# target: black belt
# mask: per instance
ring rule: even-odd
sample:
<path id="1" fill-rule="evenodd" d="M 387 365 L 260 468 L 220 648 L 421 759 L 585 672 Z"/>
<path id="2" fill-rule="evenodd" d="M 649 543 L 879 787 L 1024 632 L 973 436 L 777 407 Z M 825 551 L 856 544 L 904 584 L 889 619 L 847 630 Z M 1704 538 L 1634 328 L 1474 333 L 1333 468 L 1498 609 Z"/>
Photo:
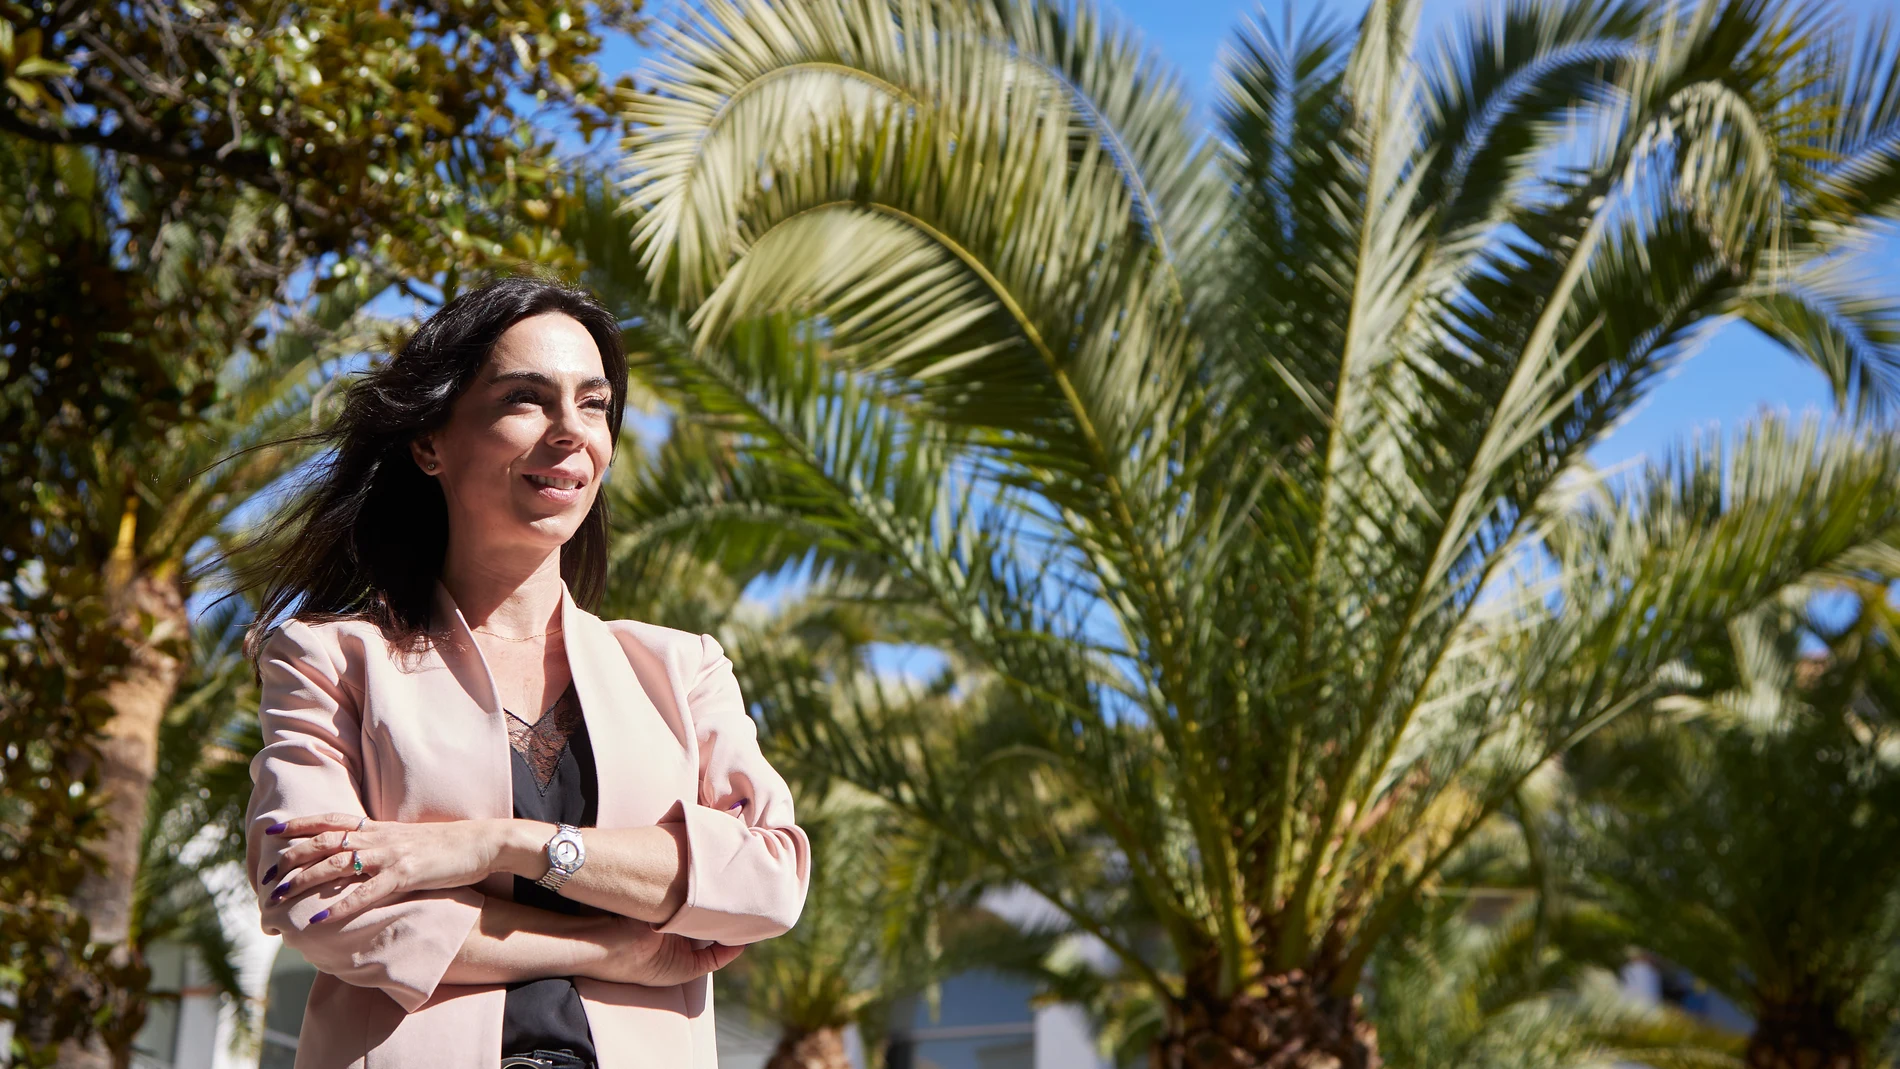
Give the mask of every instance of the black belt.
<path id="1" fill-rule="evenodd" d="M 516 1054 L 504 1055 L 501 1061 L 501 1069 L 596 1069 L 595 1063 L 578 1056 L 567 1048 L 553 1051 L 539 1050 Z"/>

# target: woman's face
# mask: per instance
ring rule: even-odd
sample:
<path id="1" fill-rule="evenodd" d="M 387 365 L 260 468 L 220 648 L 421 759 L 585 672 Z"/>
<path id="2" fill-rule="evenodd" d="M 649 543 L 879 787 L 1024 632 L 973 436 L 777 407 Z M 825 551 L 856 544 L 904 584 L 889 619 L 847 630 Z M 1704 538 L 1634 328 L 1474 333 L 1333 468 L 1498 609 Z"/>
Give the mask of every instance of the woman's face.
<path id="1" fill-rule="evenodd" d="M 519 321 L 501 336 L 484 366 L 454 404 L 448 424 L 411 445 L 416 462 L 440 482 L 447 501 L 451 540 L 493 549 L 556 550 L 574 535 L 593 503 L 613 452 L 608 417 L 613 398 L 599 351 L 590 333 L 578 322 L 562 313 L 547 313 Z"/>

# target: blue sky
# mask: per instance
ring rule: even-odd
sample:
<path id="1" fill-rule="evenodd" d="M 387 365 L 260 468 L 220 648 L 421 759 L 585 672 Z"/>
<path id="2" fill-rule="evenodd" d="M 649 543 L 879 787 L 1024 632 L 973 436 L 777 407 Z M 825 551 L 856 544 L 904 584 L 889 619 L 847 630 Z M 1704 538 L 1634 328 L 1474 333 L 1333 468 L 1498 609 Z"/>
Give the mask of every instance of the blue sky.
<path id="1" fill-rule="evenodd" d="M 1593 459 L 1604 466 L 1656 455 L 1689 435 L 1718 428 L 1731 429 L 1766 408 L 1794 416 L 1831 414 L 1833 406 L 1828 386 L 1819 373 L 1793 359 L 1747 325 L 1732 324 L 1715 333 L 1694 358 L 1679 366 L 1613 434 L 1593 451 Z M 1122 0 L 1108 5 L 1137 27 L 1160 54 L 1180 71 L 1203 106 L 1213 95 L 1216 65 L 1233 30 L 1248 18 L 1264 15 L 1279 23 L 1283 11 L 1278 1 L 1266 6 L 1240 0 Z M 1436 36 L 1473 5 L 1462 0 L 1425 0 L 1421 18 L 1421 36 Z M 632 41 L 610 41 L 602 65 L 611 75 L 636 68 L 644 54 Z M 1845 0 L 1833 6 L 1841 17 L 1862 25 L 1892 9 L 1892 0 Z M 1875 259 L 1875 266 L 1896 290 L 1900 290 L 1900 240 L 1890 236 Z M 1363 4 L 1331 3 L 1323 6 L 1341 19 L 1355 20 L 1364 9 Z M 1302 0 L 1294 6 L 1297 20 L 1313 9 L 1313 0 Z M 673 8 L 657 3 L 650 11 L 663 20 Z"/>

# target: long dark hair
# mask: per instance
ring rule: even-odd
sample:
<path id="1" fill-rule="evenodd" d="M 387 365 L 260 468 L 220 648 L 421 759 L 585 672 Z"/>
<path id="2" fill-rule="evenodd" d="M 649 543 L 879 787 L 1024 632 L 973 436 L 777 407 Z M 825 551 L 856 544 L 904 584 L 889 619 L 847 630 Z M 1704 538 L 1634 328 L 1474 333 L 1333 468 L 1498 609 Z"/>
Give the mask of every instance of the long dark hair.
<path id="1" fill-rule="evenodd" d="M 257 538 L 258 551 L 236 569 L 237 589 L 260 590 L 255 619 L 245 639 L 254 657 L 270 631 L 288 616 L 307 621 L 356 617 L 376 622 L 393 645 L 421 648 L 432 622 L 433 590 L 444 562 L 448 533 L 447 505 L 439 483 L 419 470 L 410 450 L 412 440 L 445 426 L 454 403 L 473 380 L 502 334 L 519 321 L 544 313 L 562 313 L 579 322 L 595 340 L 612 393 L 608 422 L 614 441 L 621 428 L 627 389 L 627 364 L 617 320 L 591 293 L 546 279 L 518 275 L 497 279 L 460 295 L 430 316 L 391 359 L 371 369 L 348 388 L 340 416 L 328 427 L 305 438 L 328 447 L 307 490 Z M 608 554 L 605 495 L 598 495 L 580 527 L 561 550 L 561 572 L 578 604 L 591 609 L 605 592 Z"/>

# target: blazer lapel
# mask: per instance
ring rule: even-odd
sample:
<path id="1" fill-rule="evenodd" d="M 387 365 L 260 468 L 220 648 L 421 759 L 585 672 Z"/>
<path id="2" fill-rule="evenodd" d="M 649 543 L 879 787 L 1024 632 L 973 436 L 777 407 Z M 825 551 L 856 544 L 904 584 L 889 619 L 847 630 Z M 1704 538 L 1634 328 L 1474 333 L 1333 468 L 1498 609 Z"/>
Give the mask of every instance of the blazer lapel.
<path id="1" fill-rule="evenodd" d="M 627 652 L 605 622 L 577 606 L 563 588 L 563 626 L 569 662 L 594 753 L 598 791 L 598 825 L 605 827 L 645 826 L 659 822 L 684 796 L 689 803 L 696 776 L 688 774 L 686 753 L 629 664 Z"/>
<path id="2" fill-rule="evenodd" d="M 475 639 L 471 628 L 446 588 L 438 581 L 435 586 L 435 617 L 433 624 L 435 647 L 445 664 L 470 697 L 486 712 L 497 717 L 502 716 L 502 707 L 493 675 Z"/>
<path id="3" fill-rule="evenodd" d="M 482 791 L 490 801 L 483 816 L 508 819 L 513 813 L 512 780 L 507 733 L 496 683 L 470 627 L 445 587 L 438 581 L 433 626 L 433 649 L 461 689 L 480 711 L 484 737 L 481 748 L 483 768 L 471 771 L 475 782 L 495 785 Z"/>

